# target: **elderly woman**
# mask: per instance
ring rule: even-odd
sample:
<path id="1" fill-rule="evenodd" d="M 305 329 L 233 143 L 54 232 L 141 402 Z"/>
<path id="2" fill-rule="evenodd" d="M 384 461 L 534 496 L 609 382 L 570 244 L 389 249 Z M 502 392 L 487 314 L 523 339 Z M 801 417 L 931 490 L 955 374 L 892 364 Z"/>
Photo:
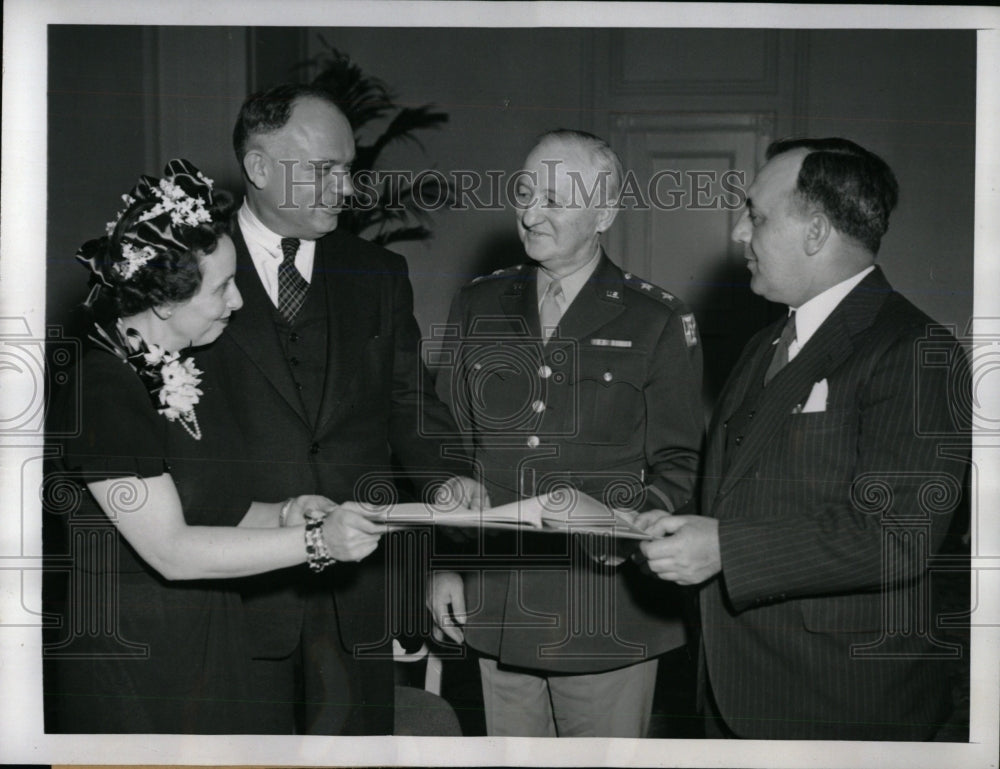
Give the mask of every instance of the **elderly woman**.
<path id="1" fill-rule="evenodd" d="M 111 308 L 91 331 L 92 346 L 80 361 L 79 389 L 61 394 L 50 415 L 49 429 L 72 438 L 64 440 L 50 484 L 71 480 L 80 490 L 73 505 L 54 511 L 67 524 L 71 574 L 67 596 L 61 603 L 62 641 L 47 645 L 47 730 L 61 732 L 236 733 L 257 731 L 258 707 L 247 684 L 242 605 L 233 579 L 306 563 L 316 572 L 336 561 L 359 561 L 376 549 L 383 527 L 316 495 L 269 502 L 249 500 L 240 460 L 242 437 L 210 373 L 200 371 L 185 350 L 214 342 L 243 302 L 234 281 L 235 249 L 227 232 L 231 199 L 213 191 L 211 181 L 186 160 L 172 160 L 159 180 L 144 176 L 125 198 L 125 208 L 107 227 L 107 235 L 84 245 L 76 257 L 91 269 L 100 298 L 93 291 L 87 305 Z"/>

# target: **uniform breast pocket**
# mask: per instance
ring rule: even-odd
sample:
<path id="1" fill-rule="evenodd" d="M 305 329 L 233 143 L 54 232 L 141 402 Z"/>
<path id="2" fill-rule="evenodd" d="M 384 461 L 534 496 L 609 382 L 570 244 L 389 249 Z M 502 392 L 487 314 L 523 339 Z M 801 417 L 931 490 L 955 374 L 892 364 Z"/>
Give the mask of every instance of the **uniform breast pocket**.
<path id="1" fill-rule="evenodd" d="M 643 393 L 645 378 L 644 352 L 636 350 L 596 350 L 581 348 L 576 391 L 579 420 L 578 441 L 584 443 L 619 445 L 642 439 L 645 415 L 645 405 Z"/>

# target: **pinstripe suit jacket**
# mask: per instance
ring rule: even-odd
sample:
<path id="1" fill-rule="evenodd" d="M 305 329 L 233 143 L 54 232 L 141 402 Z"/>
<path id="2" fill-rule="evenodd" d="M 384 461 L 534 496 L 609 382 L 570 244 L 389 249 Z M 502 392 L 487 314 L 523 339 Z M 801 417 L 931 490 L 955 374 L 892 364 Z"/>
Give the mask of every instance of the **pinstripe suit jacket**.
<path id="1" fill-rule="evenodd" d="M 934 642 L 928 597 L 928 556 L 939 547 L 960 498 L 968 452 L 968 436 L 951 412 L 948 369 L 966 364 L 952 336 L 927 333 L 932 320 L 895 292 L 876 268 L 841 303 L 790 363 L 761 392 L 763 372 L 783 321 L 761 332 L 749 342 L 724 390 L 714 416 L 706 459 L 703 512 L 718 519 L 722 572 L 702 590 L 703 668 L 721 714 L 735 734 L 752 738 L 842 739 L 927 739 L 948 711 L 946 651 Z M 817 381 L 828 380 L 826 411 L 796 414 Z M 739 423 L 742 440 L 726 433 Z"/>

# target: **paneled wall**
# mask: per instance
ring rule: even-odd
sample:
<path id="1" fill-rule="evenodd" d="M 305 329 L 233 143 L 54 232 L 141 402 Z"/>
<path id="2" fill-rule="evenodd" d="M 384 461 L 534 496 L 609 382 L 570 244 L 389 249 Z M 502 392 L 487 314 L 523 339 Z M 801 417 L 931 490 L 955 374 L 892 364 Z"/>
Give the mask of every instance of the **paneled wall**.
<path id="1" fill-rule="evenodd" d="M 596 123 L 635 174 L 648 204 L 625 209 L 608 239 L 610 250 L 632 271 L 684 298 L 699 319 L 705 354 L 708 397 L 716 394 L 748 337 L 772 318 L 777 310 L 747 290 L 743 252 L 728 236 L 742 208 L 742 199 L 730 192 L 735 184 L 741 189 L 749 182 L 771 138 L 802 131 L 803 116 L 800 107 L 806 89 L 803 65 L 804 34 L 786 30 L 667 30 L 631 29 L 595 31 L 593 110 Z"/>
<path id="2" fill-rule="evenodd" d="M 537 135 L 554 127 L 590 127 L 592 32 L 578 29 L 320 29 L 310 37 L 311 51 L 318 51 L 319 34 L 333 45 L 350 54 L 364 69 L 389 83 L 401 103 L 412 105 L 431 103 L 450 114 L 448 125 L 419 137 L 425 149 L 405 144 L 388 153 L 383 167 L 415 170 L 434 168 L 443 172 L 470 171 L 484 176 L 489 170 L 508 174 L 519 167 Z M 451 296 L 464 283 L 476 275 L 525 260 L 510 210 L 442 211 L 434 215 L 434 239 L 423 243 L 404 243 L 393 247 L 408 257 L 414 287 L 417 317 L 424 328 L 445 321 Z M 483 200 L 488 197 L 485 189 L 478 193 Z"/>
<path id="3" fill-rule="evenodd" d="M 240 178 L 230 148 L 231 123 L 248 88 L 308 74 L 294 65 L 320 50 L 319 35 L 349 54 L 368 72 L 386 80 L 402 104 L 433 103 L 451 115 L 446 127 L 421 136 L 423 147 L 403 145 L 386 154 L 386 168 L 511 172 L 517 168 L 537 134 L 552 127 L 581 127 L 609 137 L 644 184 L 658 171 L 677 170 L 688 187 L 697 171 L 741 170 L 750 176 L 767 138 L 795 133 L 848 136 L 884 155 L 899 175 L 903 196 L 881 256 L 890 279 L 937 319 L 964 327 L 971 313 L 975 87 L 975 38 L 972 32 L 900 31 L 691 30 L 288 28 L 51 27 L 50 36 L 49 143 L 48 316 L 58 323 L 82 294 L 86 275 L 71 259 L 80 242 L 97 234 L 139 172 L 158 173 L 167 157 L 183 153 L 222 185 L 239 191 Z M 727 240 L 734 212 L 717 206 L 682 205 L 649 211 L 625 211 L 606 241 L 613 259 L 688 299 L 697 309 L 711 355 L 710 379 L 719 380 L 744 337 L 766 320 L 770 309 L 749 294 L 739 252 Z M 424 329 L 445 319 L 451 294 L 473 275 L 523 260 L 509 210 L 441 211 L 433 215 L 434 239 L 397 246 L 411 265 L 418 319 Z"/>
<path id="4" fill-rule="evenodd" d="M 48 166 L 47 316 L 50 322 L 65 323 L 84 291 L 88 273 L 72 257 L 85 240 L 102 236 L 105 223 L 121 208 L 120 196 L 129 190 L 142 172 L 159 177 L 168 159 L 181 156 L 190 159 L 221 187 L 237 193 L 242 183 L 230 146 L 231 126 L 246 92 L 248 81 L 248 31 L 242 28 L 119 26 L 51 26 L 49 31 Z"/>
<path id="5" fill-rule="evenodd" d="M 434 102 L 452 115 L 447 128 L 424 137 L 426 152 L 406 146 L 388 160 L 399 168 L 515 170 L 538 132 L 558 126 L 580 127 L 608 137 L 644 186 L 656 171 L 679 170 L 687 198 L 679 207 L 625 211 L 607 236 L 608 250 L 619 263 L 679 294 L 694 306 L 705 335 L 709 393 L 717 389 L 746 338 L 772 316 L 776 309 L 749 293 L 741 251 L 727 240 L 736 213 L 716 206 L 697 207 L 692 187 L 700 171 L 740 170 L 750 180 L 768 139 L 796 134 L 843 135 L 882 154 L 898 174 L 903 194 L 880 258 L 890 278 L 935 318 L 964 328 L 971 314 L 975 87 L 975 40 L 973 32 L 814 30 L 402 30 L 333 28 L 309 36 L 310 52 L 319 50 L 318 35 L 352 55 L 365 69 L 389 81 L 404 104 Z M 466 211 L 435 214 L 433 241 L 399 245 L 413 271 L 418 318 L 424 328 L 445 318 L 450 295 L 468 276 L 522 260 L 509 211 Z M 720 192 L 717 181 L 706 193 L 711 200 Z"/>
<path id="6" fill-rule="evenodd" d="M 74 302 L 79 302 L 87 276 L 72 257 L 83 241 L 102 235 L 103 225 L 120 208 L 120 197 L 135 181 L 137 172 L 150 171 L 146 145 L 157 124 L 151 120 L 147 100 L 149 63 L 143 28 L 123 26 L 85 28 L 54 26 L 49 28 L 48 179 L 46 264 L 47 316 L 50 323 L 64 323 Z"/>

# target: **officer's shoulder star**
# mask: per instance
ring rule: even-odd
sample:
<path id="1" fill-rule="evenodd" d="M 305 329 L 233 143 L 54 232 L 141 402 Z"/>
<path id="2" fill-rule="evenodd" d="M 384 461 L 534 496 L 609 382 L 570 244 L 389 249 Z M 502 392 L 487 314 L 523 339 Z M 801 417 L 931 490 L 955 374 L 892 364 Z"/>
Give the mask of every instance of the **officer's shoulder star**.
<path id="1" fill-rule="evenodd" d="M 510 277 L 519 273 L 524 268 L 525 264 L 517 264 L 509 267 L 498 269 L 488 274 L 479 276 L 473 279 L 470 284 L 474 285 L 487 280 L 495 278 Z"/>
<path id="2" fill-rule="evenodd" d="M 675 295 L 626 271 L 623 275 L 625 286 L 633 290 L 650 297 L 674 309 L 683 309 L 683 304 Z"/>

